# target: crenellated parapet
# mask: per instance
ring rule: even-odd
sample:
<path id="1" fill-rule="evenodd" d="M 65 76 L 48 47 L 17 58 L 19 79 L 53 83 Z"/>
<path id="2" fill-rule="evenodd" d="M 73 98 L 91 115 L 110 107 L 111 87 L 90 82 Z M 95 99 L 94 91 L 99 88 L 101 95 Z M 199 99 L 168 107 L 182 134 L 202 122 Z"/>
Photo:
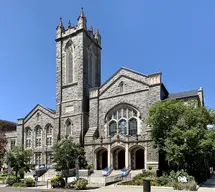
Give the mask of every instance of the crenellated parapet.
<path id="1" fill-rule="evenodd" d="M 72 26 L 70 21 L 69 20 L 68 25 L 66 29 L 63 24 L 62 18 L 60 18 L 60 21 L 56 29 L 56 40 L 70 36 L 74 35 L 80 31 L 84 30 L 87 34 L 94 42 L 100 46 L 101 46 L 101 36 L 98 29 L 96 29 L 94 33 L 92 25 L 88 30 L 87 25 L 87 20 L 83 10 L 83 8 L 82 7 L 81 12 L 77 20 L 77 25 Z"/>

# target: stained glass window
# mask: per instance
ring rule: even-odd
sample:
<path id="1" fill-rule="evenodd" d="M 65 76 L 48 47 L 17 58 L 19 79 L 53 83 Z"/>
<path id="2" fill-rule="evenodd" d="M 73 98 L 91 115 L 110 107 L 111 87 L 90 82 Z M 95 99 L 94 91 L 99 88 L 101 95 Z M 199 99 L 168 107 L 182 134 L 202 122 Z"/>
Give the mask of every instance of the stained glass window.
<path id="1" fill-rule="evenodd" d="M 109 127 L 109 134 L 110 136 L 114 136 L 117 132 L 117 125 L 115 121 L 111 121 L 113 122 L 110 122 Z"/>
<path id="2" fill-rule="evenodd" d="M 119 130 L 120 134 L 125 135 L 126 135 L 127 131 L 127 125 L 125 124 L 127 124 L 125 119 L 123 119 L 119 121 Z"/>
<path id="3" fill-rule="evenodd" d="M 133 118 L 129 120 L 129 135 L 136 135 L 137 133 L 137 120 L 134 118 Z"/>

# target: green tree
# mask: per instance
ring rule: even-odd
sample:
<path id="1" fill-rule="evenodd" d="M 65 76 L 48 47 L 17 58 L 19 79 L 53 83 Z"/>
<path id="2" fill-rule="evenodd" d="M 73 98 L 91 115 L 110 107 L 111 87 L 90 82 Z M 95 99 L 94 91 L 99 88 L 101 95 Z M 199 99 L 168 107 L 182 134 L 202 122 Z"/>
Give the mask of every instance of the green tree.
<path id="1" fill-rule="evenodd" d="M 7 153 L 6 158 L 6 162 L 8 166 L 12 168 L 15 173 L 16 179 L 20 170 L 24 170 L 26 172 L 30 172 L 30 171 L 33 167 L 33 166 L 30 162 L 32 155 L 32 151 L 30 150 L 22 150 L 22 148 L 20 147 L 15 147 L 15 148 Z"/>
<path id="2" fill-rule="evenodd" d="M 58 171 L 63 171 L 61 170 L 68 171 L 71 169 L 75 168 L 75 163 L 77 158 L 78 160 L 80 169 L 81 168 L 86 168 L 87 166 L 87 162 L 85 158 L 85 153 L 83 148 L 78 145 L 74 143 L 72 138 L 67 138 L 65 139 L 60 141 L 53 146 L 53 162 L 55 165 L 55 169 Z M 66 180 L 67 182 L 67 178 L 66 176 Z"/>
<path id="3" fill-rule="evenodd" d="M 0 167 L 2 167 L 4 160 L 6 152 L 7 139 L 6 138 L 4 126 L 4 122 L 2 121 L 0 121 Z"/>
<path id="4" fill-rule="evenodd" d="M 183 101 L 170 100 L 163 102 L 158 102 L 153 105 L 152 106 L 149 111 L 148 123 L 152 128 L 152 138 L 156 148 L 157 146 L 162 157 L 164 157 L 167 162 L 170 169 L 176 169 L 174 170 L 185 169 L 191 172 L 195 172 L 201 169 L 204 164 L 204 155 L 205 148 L 202 143 L 205 139 L 205 136 L 207 132 L 207 125 L 211 123 L 211 116 L 209 111 L 204 107 L 196 107 L 196 103 L 191 102 L 187 102 L 186 105 Z"/>

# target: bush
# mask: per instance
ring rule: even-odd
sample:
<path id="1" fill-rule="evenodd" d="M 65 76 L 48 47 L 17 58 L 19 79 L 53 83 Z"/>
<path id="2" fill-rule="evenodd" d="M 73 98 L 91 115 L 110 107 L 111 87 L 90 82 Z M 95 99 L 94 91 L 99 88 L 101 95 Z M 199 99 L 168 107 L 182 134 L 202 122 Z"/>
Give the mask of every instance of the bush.
<path id="1" fill-rule="evenodd" d="M 7 178 L 5 180 L 5 184 L 10 185 L 8 186 L 12 186 L 15 182 L 16 183 L 17 180 L 15 176 L 7 176 Z"/>
<path id="2" fill-rule="evenodd" d="M 87 180 L 83 178 L 79 178 L 74 184 L 75 185 L 73 185 L 75 189 L 80 190 L 86 189 L 86 187 L 88 183 L 88 181 Z"/>
<path id="3" fill-rule="evenodd" d="M 172 180 L 167 177 L 163 176 L 156 178 L 155 182 L 156 186 L 171 186 L 172 184 Z"/>
<path id="4" fill-rule="evenodd" d="M 51 184 L 52 188 L 64 188 L 65 187 L 65 183 L 64 179 L 60 176 L 56 176 L 56 177 L 51 178 Z"/>
<path id="5" fill-rule="evenodd" d="M 90 169 L 92 169 L 92 164 L 88 164 L 87 168 Z"/>
<path id="6" fill-rule="evenodd" d="M 18 187 L 25 187 L 24 183 L 14 183 L 12 186 L 17 188 Z"/>
<path id="7" fill-rule="evenodd" d="M 192 191 L 197 191 L 198 190 L 198 186 L 196 182 L 194 180 L 189 182 L 188 182 L 186 186 L 186 189 Z"/>
<path id="8" fill-rule="evenodd" d="M 34 187 L 35 186 L 35 182 L 34 179 L 29 177 L 30 178 L 25 178 L 24 181 L 24 185 L 27 187 Z"/>

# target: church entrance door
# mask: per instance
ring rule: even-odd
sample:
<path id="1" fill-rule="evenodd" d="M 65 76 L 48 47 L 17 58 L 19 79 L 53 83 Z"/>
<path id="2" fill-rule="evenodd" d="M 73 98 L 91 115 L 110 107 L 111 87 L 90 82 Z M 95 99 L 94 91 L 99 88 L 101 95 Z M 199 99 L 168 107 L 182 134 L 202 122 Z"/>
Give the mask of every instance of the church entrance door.
<path id="1" fill-rule="evenodd" d="M 96 155 L 97 161 L 97 170 L 101 170 L 107 167 L 107 162 L 108 164 L 107 157 L 108 159 L 107 153 L 108 153 L 106 149 L 103 148 L 99 150 Z"/>
<path id="2" fill-rule="evenodd" d="M 131 151 L 130 155 L 131 154 L 130 158 L 131 160 L 131 169 L 135 170 L 138 169 L 144 169 L 145 167 L 145 160 L 144 149 L 140 146 L 136 146 L 134 147 L 129 151 Z"/>
<path id="3" fill-rule="evenodd" d="M 136 169 L 144 169 L 144 150 L 142 149 L 138 149 L 136 152 Z"/>
<path id="4" fill-rule="evenodd" d="M 125 151 L 124 149 L 120 147 L 121 148 L 116 148 L 113 152 L 113 168 L 116 170 L 120 169 L 125 168 Z"/>

